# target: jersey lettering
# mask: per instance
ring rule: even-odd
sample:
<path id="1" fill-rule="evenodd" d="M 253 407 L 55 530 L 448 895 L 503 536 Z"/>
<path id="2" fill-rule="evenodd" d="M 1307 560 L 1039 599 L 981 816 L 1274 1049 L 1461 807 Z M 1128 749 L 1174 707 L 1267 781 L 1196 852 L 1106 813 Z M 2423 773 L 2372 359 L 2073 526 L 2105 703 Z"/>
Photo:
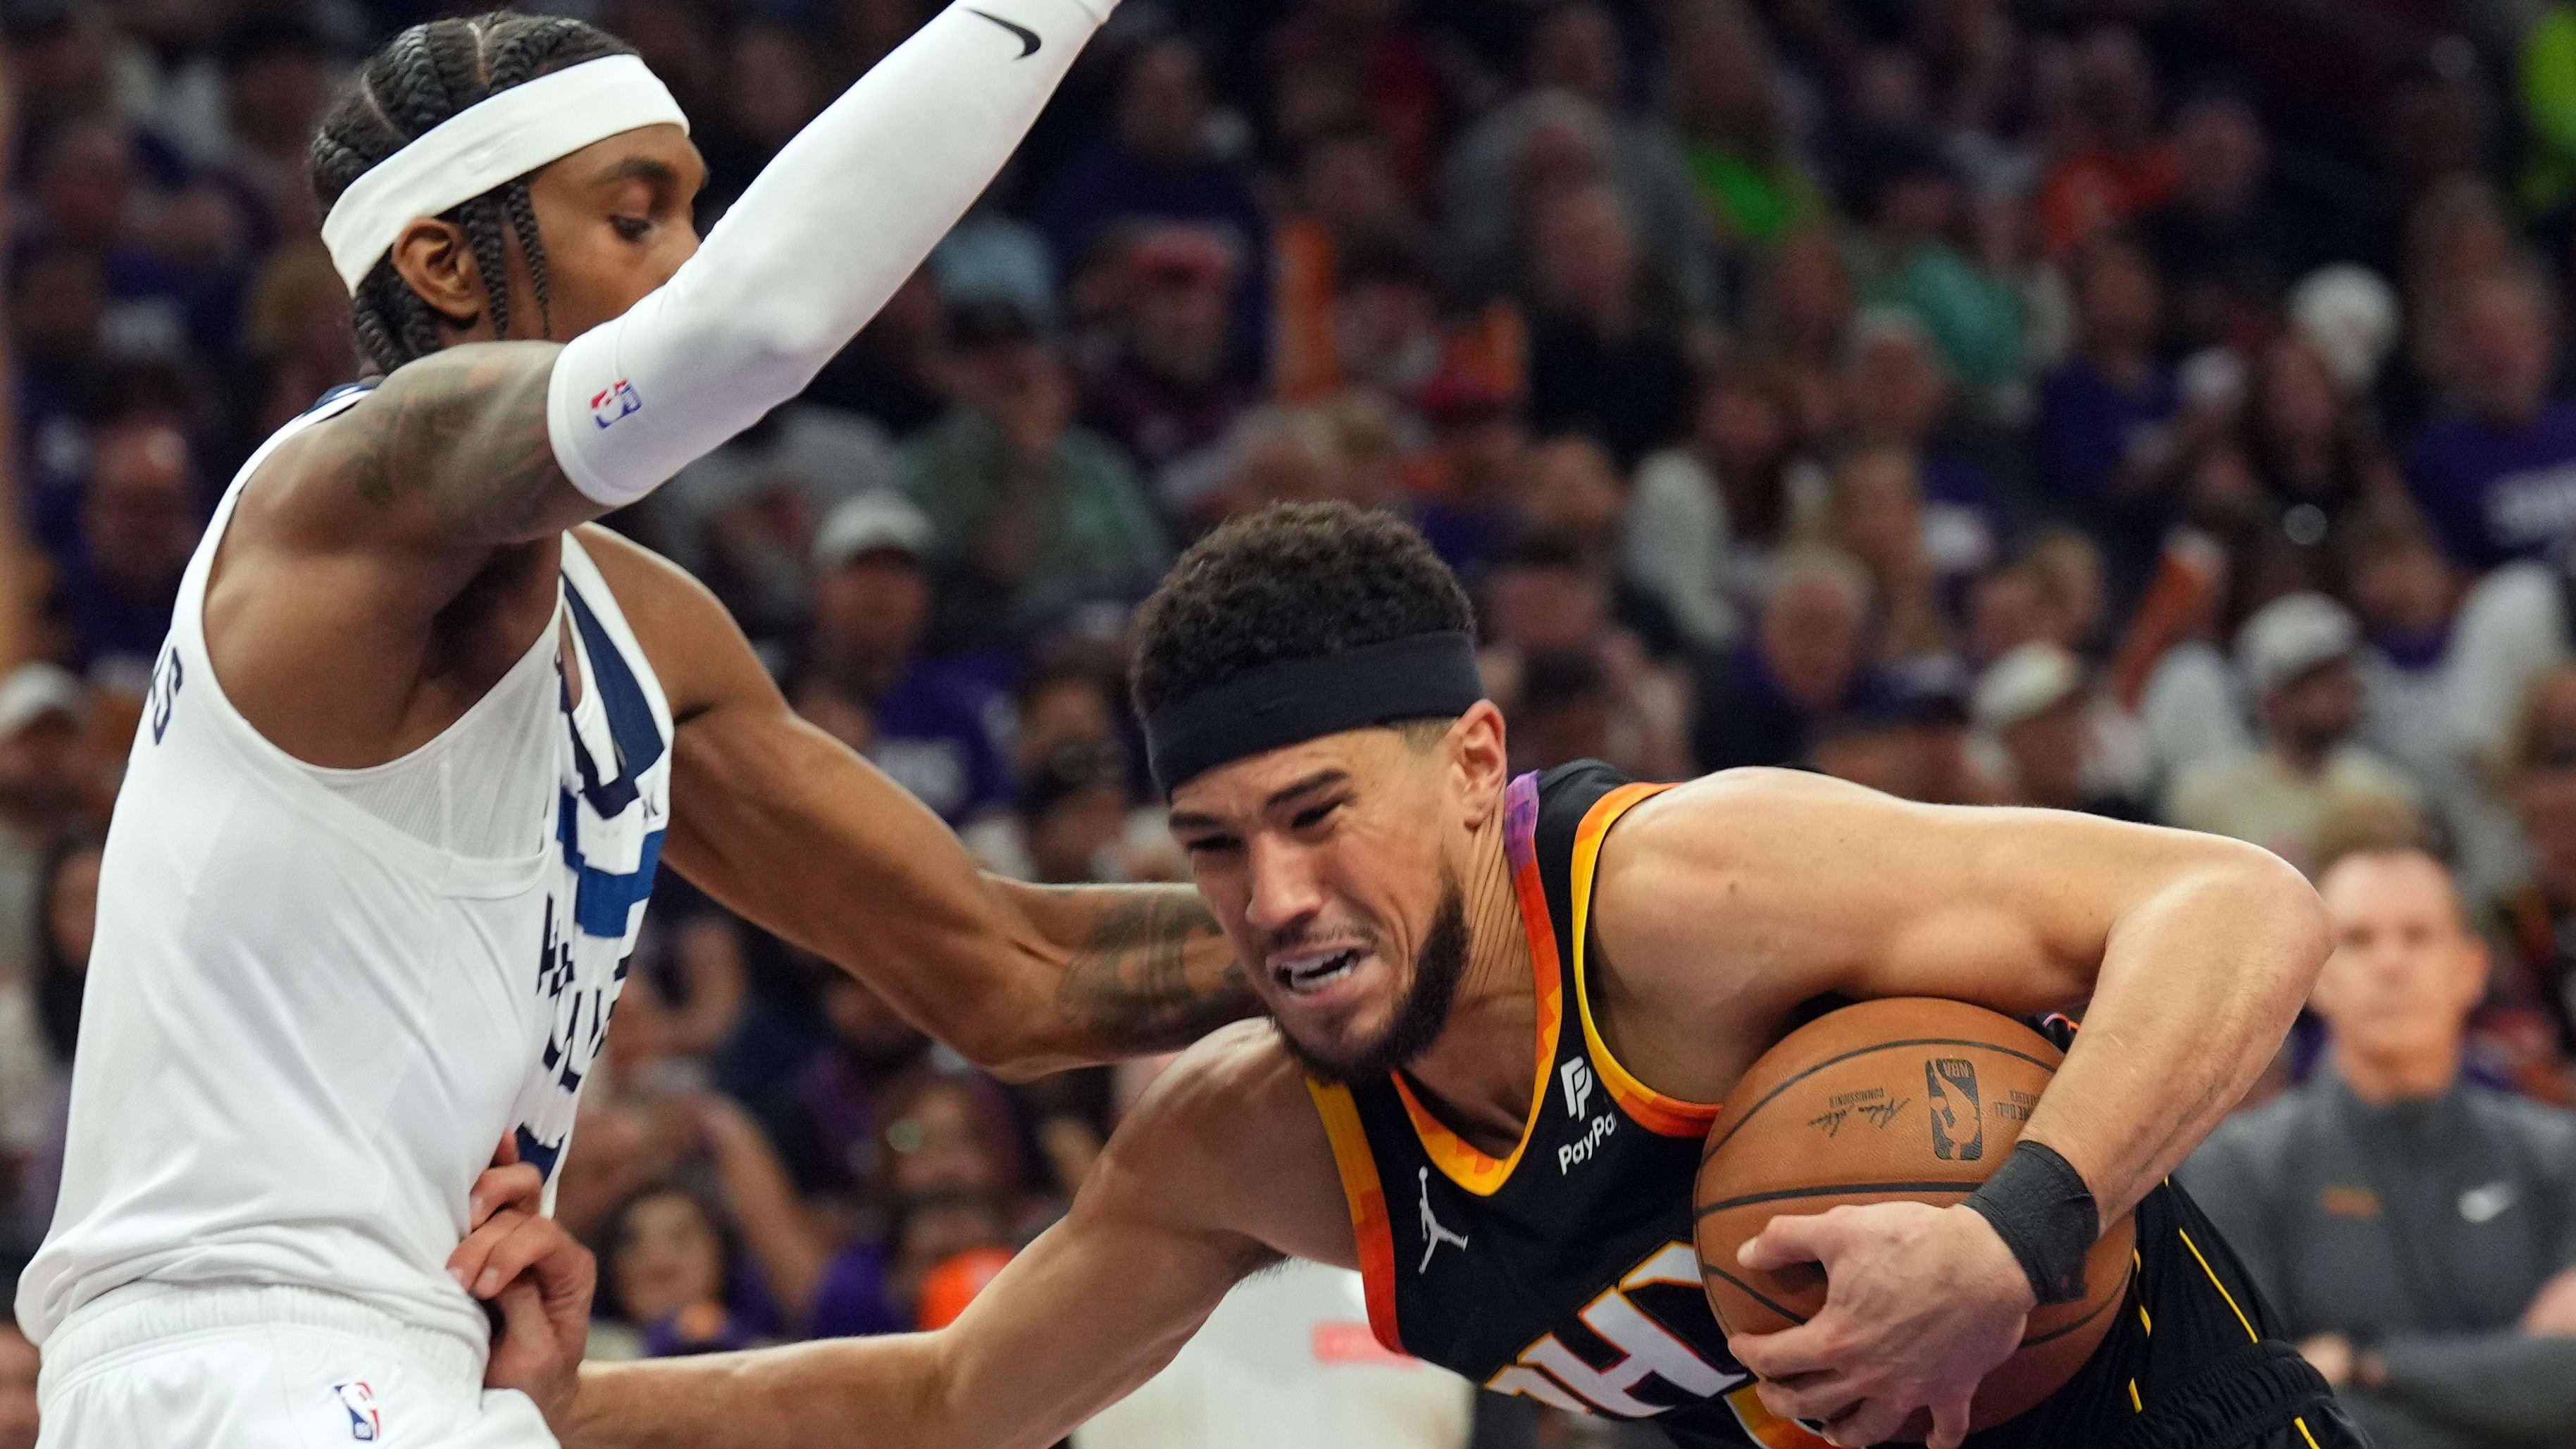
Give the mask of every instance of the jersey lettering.
<path id="1" fill-rule="evenodd" d="M 151 682 L 146 707 L 155 746 L 161 744 L 171 720 L 177 695 L 181 687 L 184 672 L 177 646 L 166 645 Z"/>
<path id="2" fill-rule="evenodd" d="M 1558 1146 L 1558 1161 L 1561 1176 L 1570 1173 L 1571 1167 L 1589 1160 L 1603 1141 L 1614 1133 L 1619 1122 L 1616 1114 L 1603 1114 L 1592 1119 L 1583 1136 Z"/>
<path id="3" fill-rule="evenodd" d="M 1518 1362 L 1495 1374 L 1485 1386 L 1497 1392 L 1522 1394 L 1564 1409 L 1570 1397 L 1583 1412 L 1638 1418 L 1652 1417 L 1680 1405 L 1649 1403 L 1634 1392 L 1654 1378 L 1696 1400 L 1718 1396 L 1749 1377 L 1739 1370 L 1723 1370 L 1709 1363 L 1681 1339 L 1640 1309 L 1628 1294 L 1647 1284 L 1701 1285 L 1696 1257 L 1689 1245 L 1668 1242 L 1577 1313 L 1582 1324 L 1618 1353 L 1615 1361 L 1597 1367 L 1572 1351 L 1552 1332 L 1525 1348 Z"/>

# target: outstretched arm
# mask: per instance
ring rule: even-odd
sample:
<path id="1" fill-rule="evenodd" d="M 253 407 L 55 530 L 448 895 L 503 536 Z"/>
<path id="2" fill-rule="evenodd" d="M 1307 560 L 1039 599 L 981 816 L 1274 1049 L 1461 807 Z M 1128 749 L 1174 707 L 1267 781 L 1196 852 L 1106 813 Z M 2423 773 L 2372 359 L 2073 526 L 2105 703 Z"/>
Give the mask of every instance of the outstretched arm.
<path id="1" fill-rule="evenodd" d="M 585 1369 L 571 1395 L 562 1380 L 531 1386 L 567 1449 L 752 1449 L 811 1439 L 816 1424 L 847 1449 L 908 1449 L 928 1445 L 1041 1449 L 1142 1383 L 1173 1356 L 1237 1280 L 1280 1257 L 1264 1240 L 1337 1232 L 1347 1259 L 1348 1233 L 1322 1132 L 1293 1077 L 1283 1077 L 1247 1034 L 1197 1049 L 1152 1089 L 1117 1135 L 1068 1215 L 1011 1263 L 953 1325 L 936 1333 L 825 1342 L 751 1353 Z"/>
<path id="2" fill-rule="evenodd" d="M 530 646 L 552 616 L 553 555 L 513 549 L 635 501 L 799 392 L 884 303 L 1000 169 L 1110 6 L 1111 0 L 982 0 L 942 12 L 867 74 L 783 149 L 696 253 L 624 314 L 565 343 L 508 341 L 452 348 L 399 369 L 369 396 L 282 444 L 239 509 L 209 603 L 209 635 L 229 693 L 271 740 L 317 764 L 370 765 L 418 743 L 463 707 L 450 699 L 414 700 L 426 675 L 479 678 L 479 661 L 432 650 L 444 613 L 473 591 L 466 614 L 491 626 L 471 642 L 508 659 Z M 616 218 L 684 239 L 689 199 L 672 174 L 643 184 L 650 201 L 617 203 Z M 405 721 L 414 706 L 433 724 Z"/>
<path id="3" fill-rule="evenodd" d="M 1020 1077 L 1125 1056 L 1173 1050 L 1258 1009 L 1213 918 L 1186 886 L 1036 888 L 982 873 L 941 820 L 845 746 L 795 716 L 719 603 L 682 572 L 632 544 L 596 529 L 583 534 L 659 673 L 677 716 L 673 818 L 664 853 L 674 867 L 736 912 L 856 974 L 917 1025 L 992 1069 Z"/>

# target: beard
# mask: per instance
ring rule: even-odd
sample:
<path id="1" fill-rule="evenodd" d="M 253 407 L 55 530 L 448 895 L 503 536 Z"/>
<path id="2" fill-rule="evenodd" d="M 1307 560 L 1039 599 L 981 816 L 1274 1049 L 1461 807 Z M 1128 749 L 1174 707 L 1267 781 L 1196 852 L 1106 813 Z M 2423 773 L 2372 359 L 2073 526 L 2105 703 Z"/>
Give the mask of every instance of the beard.
<path id="1" fill-rule="evenodd" d="M 1388 1024 L 1374 1037 L 1341 1054 L 1325 1056 L 1283 1028 L 1279 1034 L 1293 1058 L 1314 1078 L 1337 1085 L 1351 1085 L 1384 1078 L 1426 1052 L 1445 1029 L 1467 962 L 1469 939 L 1461 887 L 1444 870 L 1441 900 L 1424 943 L 1416 955 L 1412 977 Z"/>

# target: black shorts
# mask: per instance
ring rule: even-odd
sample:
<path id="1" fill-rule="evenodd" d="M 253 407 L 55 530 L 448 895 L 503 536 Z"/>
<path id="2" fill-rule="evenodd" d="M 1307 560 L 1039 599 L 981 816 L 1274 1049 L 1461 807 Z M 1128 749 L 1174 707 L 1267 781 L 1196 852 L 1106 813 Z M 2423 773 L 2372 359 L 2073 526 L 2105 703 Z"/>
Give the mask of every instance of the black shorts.
<path id="1" fill-rule="evenodd" d="M 2243 1266 L 2186 1194 L 2168 1182 L 2147 1195 L 2132 1215 L 2137 1239 L 2135 1267 L 2120 1320 L 2074 1379 L 2029 1413 L 1968 1438 L 1970 1449 L 2059 1449 L 2063 1446 L 2104 1446 L 2108 1449 L 2356 1449 L 2366 1443 L 2317 1371 L 2280 1339 L 2278 1326 Z"/>

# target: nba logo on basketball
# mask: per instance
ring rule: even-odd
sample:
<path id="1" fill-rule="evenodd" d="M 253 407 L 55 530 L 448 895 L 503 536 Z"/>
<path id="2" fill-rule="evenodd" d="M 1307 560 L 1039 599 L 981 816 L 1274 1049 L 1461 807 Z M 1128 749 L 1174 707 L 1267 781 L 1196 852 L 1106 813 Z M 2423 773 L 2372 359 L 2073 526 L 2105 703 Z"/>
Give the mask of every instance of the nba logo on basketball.
<path id="1" fill-rule="evenodd" d="M 350 1416 L 350 1433 L 353 1440 L 371 1442 L 380 1439 L 382 1425 L 370 1385 L 363 1381 L 354 1381 L 333 1386 L 342 1406 Z"/>
<path id="2" fill-rule="evenodd" d="M 1925 1060 L 1930 1125 L 1935 1157 L 1941 1160 L 1976 1161 L 1982 1158 L 1983 1132 L 1978 1083 L 1973 1062 L 1965 1058 L 1936 1058 Z"/>
<path id="3" fill-rule="evenodd" d="M 589 401 L 596 425 L 603 429 L 640 410 L 643 405 L 639 396 L 628 381 L 621 379 L 609 388 L 598 393 Z"/>

